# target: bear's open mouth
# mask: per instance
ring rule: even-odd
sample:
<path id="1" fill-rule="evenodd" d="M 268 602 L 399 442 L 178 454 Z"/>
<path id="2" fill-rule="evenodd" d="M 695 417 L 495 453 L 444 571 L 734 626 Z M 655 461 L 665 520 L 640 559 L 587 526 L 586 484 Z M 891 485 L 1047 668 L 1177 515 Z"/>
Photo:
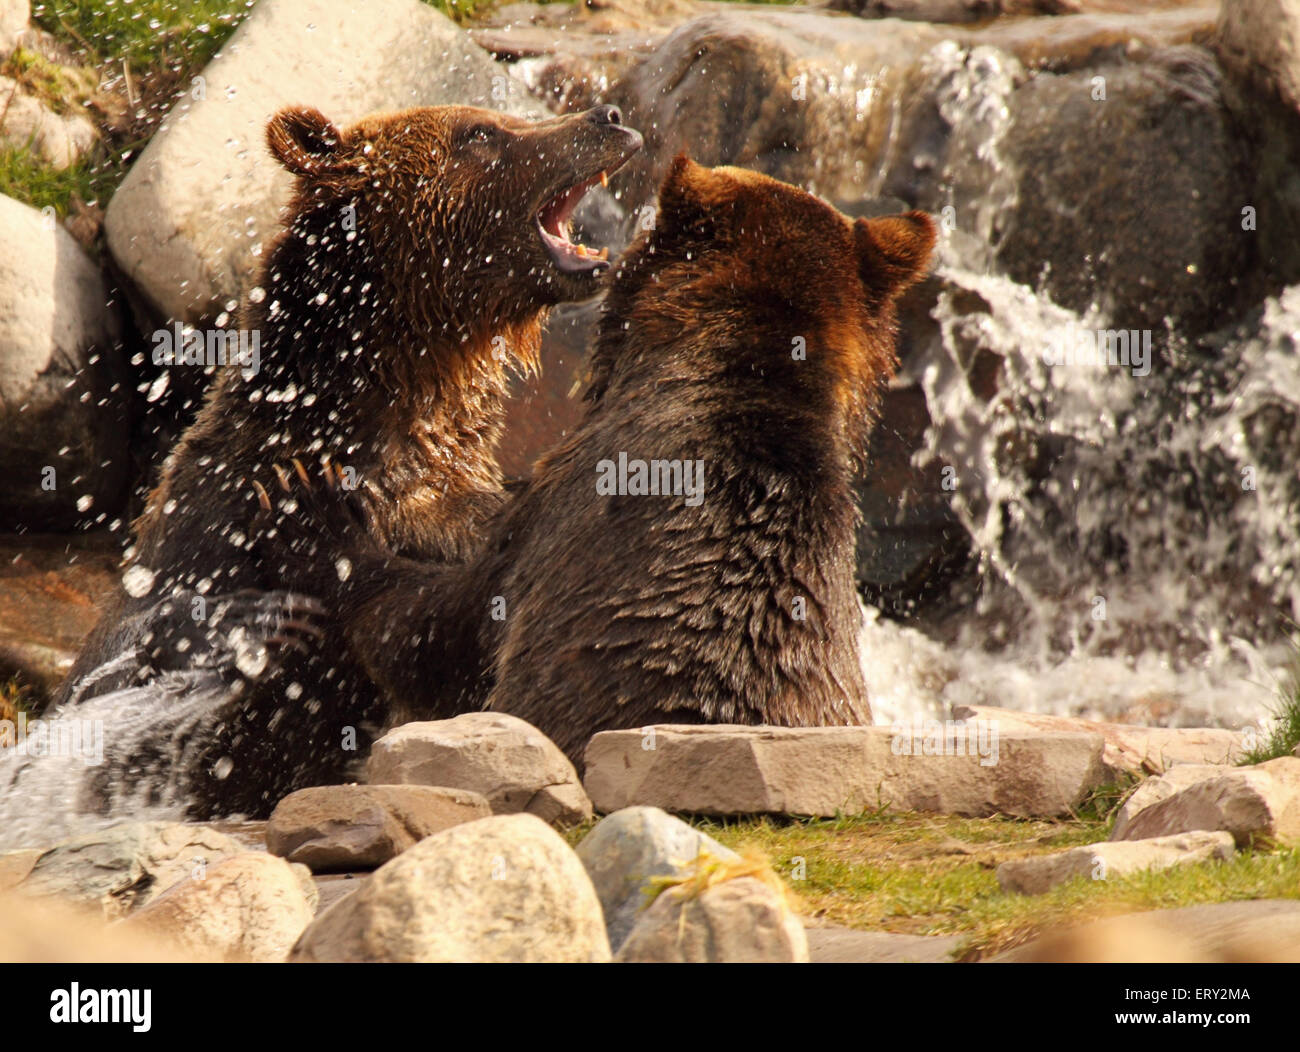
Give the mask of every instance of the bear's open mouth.
<path id="1" fill-rule="evenodd" d="M 571 218 L 576 206 L 588 190 L 596 184 L 608 185 L 608 173 L 603 169 L 594 176 L 562 191 L 543 204 L 536 216 L 536 222 L 543 242 L 557 267 L 568 272 L 591 271 L 608 266 L 609 248 L 594 249 L 572 240 Z"/>

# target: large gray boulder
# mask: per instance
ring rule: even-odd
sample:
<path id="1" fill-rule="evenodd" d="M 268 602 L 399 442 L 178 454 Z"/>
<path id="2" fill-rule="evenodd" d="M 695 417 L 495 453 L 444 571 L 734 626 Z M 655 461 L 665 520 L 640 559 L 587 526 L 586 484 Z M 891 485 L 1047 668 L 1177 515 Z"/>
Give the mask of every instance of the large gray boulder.
<path id="1" fill-rule="evenodd" d="M 702 852 L 728 862 L 739 862 L 739 856 L 713 839 L 656 807 L 635 806 L 623 809 L 602 819 L 576 848 L 600 899 L 612 949 L 617 952 L 650 901 L 651 880 L 656 877 L 679 876 Z"/>
<path id="2" fill-rule="evenodd" d="M 215 315 L 249 286 L 260 256 L 273 236 L 292 181 L 263 147 L 267 119 L 287 104 L 309 104 L 344 125 L 373 112 L 423 105 L 471 104 L 524 113 L 538 110 L 504 71 L 442 14 L 418 0 L 376 0 L 342 5 L 331 0 L 261 0 L 166 118 L 117 191 L 107 211 L 105 226 L 110 252 L 161 315 L 192 322 Z"/>
<path id="3" fill-rule="evenodd" d="M 303 962 L 414 962 L 441 963 L 608 962 L 610 954 L 599 901 L 581 862 L 557 833 L 531 814 L 490 817 L 454 827 L 429 837 L 377 870 L 357 890 L 322 912 L 303 934 L 290 959 Z"/>
<path id="4" fill-rule="evenodd" d="M 0 520 L 7 528 L 63 529 L 115 513 L 123 498 L 127 474 L 128 439 L 120 346 L 121 326 L 117 305 L 99 270 L 72 236 L 55 222 L 53 212 L 44 213 L 0 194 L 0 471 L 8 481 L 0 490 Z"/>
<path id="5" fill-rule="evenodd" d="M 528 812 L 556 825 L 573 825 L 592 816 L 592 806 L 570 761 L 551 740 L 526 721 L 505 713 L 471 712 L 447 720 L 415 722 L 396 727 L 374 743 L 367 766 L 367 780 L 373 785 L 420 785 L 456 788 L 482 794 L 495 814 Z"/>
<path id="6" fill-rule="evenodd" d="M 285 960 L 295 942 L 312 919 L 319 896 L 307 868 L 261 852 L 249 852 L 218 863 L 199 877 L 183 880 L 121 923 L 126 928 L 148 934 L 175 947 L 192 960 L 277 963 Z"/>
<path id="7" fill-rule="evenodd" d="M 789 906 L 781 889 L 751 876 L 740 876 L 696 889 L 684 884 L 663 890 L 636 923 L 614 960 L 619 963 L 808 963 L 809 957 L 806 935 L 800 919 Z"/>

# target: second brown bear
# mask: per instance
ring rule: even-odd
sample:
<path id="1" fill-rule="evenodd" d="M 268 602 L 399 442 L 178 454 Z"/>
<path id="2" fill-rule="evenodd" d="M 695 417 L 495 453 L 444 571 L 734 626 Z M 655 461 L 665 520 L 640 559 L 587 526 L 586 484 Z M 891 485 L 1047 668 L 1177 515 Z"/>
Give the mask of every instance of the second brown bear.
<path id="1" fill-rule="evenodd" d="M 852 221 L 815 196 L 765 176 L 735 168 L 707 169 L 679 156 L 662 187 L 655 224 L 621 260 L 603 312 L 582 424 L 537 464 L 533 480 L 497 522 L 480 557 L 466 567 L 441 572 L 358 552 L 353 630 L 369 639 L 385 685 L 417 718 L 438 718 L 481 706 L 518 715 L 548 734 L 580 767 L 586 743 L 597 731 L 659 723 L 725 723 L 809 726 L 871 723 L 859 658 L 860 609 L 853 579 L 856 509 L 852 488 L 884 385 L 895 369 L 895 299 L 927 269 L 936 233 L 924 213 Z"/>

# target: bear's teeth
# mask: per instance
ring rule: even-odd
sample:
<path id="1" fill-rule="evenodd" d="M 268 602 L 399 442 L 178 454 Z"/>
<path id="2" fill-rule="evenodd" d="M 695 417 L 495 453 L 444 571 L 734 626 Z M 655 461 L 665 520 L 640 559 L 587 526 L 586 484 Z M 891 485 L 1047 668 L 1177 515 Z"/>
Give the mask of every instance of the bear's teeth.
<path id="1" fill-rule="evenodd" d="M 575 246 L 577 255 L 583 258 L 588 258 L 588 247 L 580 243 Z"/>
<path id="2" fill-rule="evenodd" d="M 608 187 L 608 177 L 606 171 L 602 170 L 600 173 L 600 180 L 602 187 Z"/>
<path id="3" fill-rule="evenodd" d="M 596 254 L 596 258 L 603 260 L 608 260 L 609 256 L 609 250 L 607 246 L 601 248 Z"/>

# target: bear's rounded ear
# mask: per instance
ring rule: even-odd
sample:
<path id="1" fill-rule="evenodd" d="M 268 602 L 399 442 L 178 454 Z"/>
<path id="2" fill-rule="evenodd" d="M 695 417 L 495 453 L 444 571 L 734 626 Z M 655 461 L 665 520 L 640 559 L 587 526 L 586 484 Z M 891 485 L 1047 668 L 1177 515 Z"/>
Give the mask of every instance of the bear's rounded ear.
<path id="1" fill-rule="evenodd" d="M 913 211 L 902 215 L 855 220 L 854 231 L 860 277 L 869 294 L 878 302 L 893 298 L 922 277 L 927 271 L 936 236 L 934 224 L 928 215 L 920 211 Z"/>
<path id="2" fill-rule="evenodd" d="M 684 151 L 677 154 L 670 166 L 659 191 L 659 216 L 675 219 L 682 226 L 688 225 L 702 216 L 706 209 L 701 192 L 709 170 L 694 162 Z"/>
<path id="3" fill-rule="evenodd" d="M 277 113 L 268 124 L 266 135 L 268 145 L 271 151 L 285 168 L 298 175 L 312 175 L 337 170 L 339 149 L 343 138 L 332 122 L 316 109 L 307 107 L 289 107 Z"/>

